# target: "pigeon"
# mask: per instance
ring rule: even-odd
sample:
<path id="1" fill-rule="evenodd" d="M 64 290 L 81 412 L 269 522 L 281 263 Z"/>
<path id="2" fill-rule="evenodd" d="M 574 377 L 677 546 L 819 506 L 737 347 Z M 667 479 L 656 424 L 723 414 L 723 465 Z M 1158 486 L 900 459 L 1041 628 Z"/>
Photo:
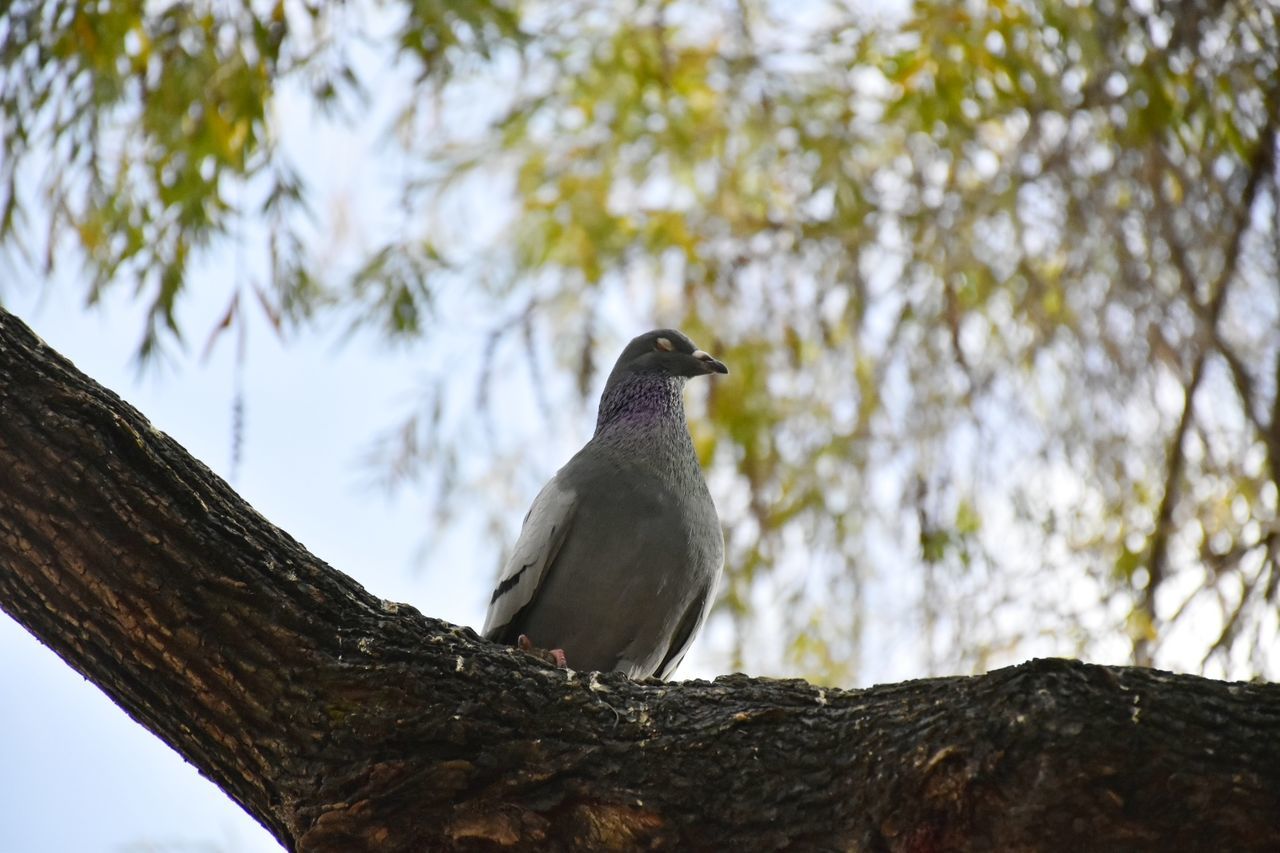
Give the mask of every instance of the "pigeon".
<path id="1" fill-rule="evenodd" d="M 602 393 L 594 435 L 539 492 L 525 518 L 519 538 L 492 594 L 482 634 L 491 641 L 549 650 L 556 663 L 584 671 L 620 671 L 633 678 L 668 678 L 680 663 L 707 616 L 723 565 L 723 533 L 688 432 L 682 394 L 686 379 L 729 370 L 676 329 L 659 329 L 635 337 L 620 354 Z"/>

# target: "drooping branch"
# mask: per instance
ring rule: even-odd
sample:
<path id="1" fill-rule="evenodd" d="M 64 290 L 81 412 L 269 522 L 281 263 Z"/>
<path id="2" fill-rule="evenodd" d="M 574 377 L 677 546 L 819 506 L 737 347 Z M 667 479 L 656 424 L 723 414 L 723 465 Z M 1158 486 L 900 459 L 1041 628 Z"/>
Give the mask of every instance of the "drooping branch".
<path id="1" fill-rule="evenodd" d="M 938 850 L 1272 850 L 1280 797 L 1280 688 L 1054 660 L 1036 662 L 979 677 L 935 679 L 849 692 L 744 676 L 671 685 L 550 669 L 529 657 L 376 597 L 309 554 L 120 399 L 84 376 L 0 310 L 0 605 L 240 803 L 290 849 L 387 851 L 513 847 L 586 848 Z"/>
<path id="2" fill-rule="evenodd" d="M 1139 606 L 1154 632 L 1160 624 L 1156 603 L 1158 593 L 1168 572 L 1168 547 L 1174 531 L 1173 514 L 1180 499 L 1185 463 L 1185 442 L 1195 414 L 1195 401 L 1210 357 L 1221 338 L 1218 327 L 1240 260 L 1251 216 L 1260 191 L 1275 170 L 1276 110 L 1268 108 L 1268 120 L 1261 132 L 1254 155 L 1248 165 L 1248 172 L 1241 198 L 1234 210 L 1217 275 L 1207 286 L 1207 299 L 1202 303 L 1199 294 L 1199 280 L 1187 250 L 1172 224 L 1173 209 L 1164 210 L 1159 218 L 1182 287 L 1201 327 L 1189 376 L 1185 383 L 1183 408 L 1169 443 L 1161 496 L 1156 512 L 1155 525 L 1150 537 L 1147 564 L 1148 577 Z M 1140 631 L 1134 639 L 1134 661 L 1148 667 L 1153 662 L 1152 633 Z M 1252 399 L 1242 399 L 1243 412 L 1251 413 Z M 1231 365 L 1230 356 L 1224 348 L 1220 353 Z M 1241 380 L 1240 373 L 1236 373 L 1237 386 Z"/>

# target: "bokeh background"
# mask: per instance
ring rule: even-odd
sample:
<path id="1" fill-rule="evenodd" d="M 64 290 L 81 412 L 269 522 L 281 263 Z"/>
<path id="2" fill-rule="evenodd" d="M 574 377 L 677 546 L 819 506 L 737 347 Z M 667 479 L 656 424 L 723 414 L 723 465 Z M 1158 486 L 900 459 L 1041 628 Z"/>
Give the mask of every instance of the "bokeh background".
<path id="1" fill-rule="evenodd" d="M 728 569 L 711 622 L 679 675 L 699 678 L 736 670 L 853 687 L 938 673 L 978 672 L 1043 654 L 1149 665 L 1228 678 L 1277 677 L 1277 490 L 1280 474 L 1280 232 L 1277 228 L 1280 14 L 1274 2 L 638 2 L 442 0 L 112 2 L 14 0 L 0 9 L 0 301 L 90 375 L 123 395 L 313 551 L 375 592 L 455 622 L 478 625 L 494 574 L 535 491 L 589 435 L 601 383 L 624 341 L 651 326 L 675 325 L 732 366 L 730 377 L 689 388 L 690 425 L 725 526 Z M 0 632 L 0 851 L 270 850 L 274 843 L 212 786 L 6 618 Z"/>

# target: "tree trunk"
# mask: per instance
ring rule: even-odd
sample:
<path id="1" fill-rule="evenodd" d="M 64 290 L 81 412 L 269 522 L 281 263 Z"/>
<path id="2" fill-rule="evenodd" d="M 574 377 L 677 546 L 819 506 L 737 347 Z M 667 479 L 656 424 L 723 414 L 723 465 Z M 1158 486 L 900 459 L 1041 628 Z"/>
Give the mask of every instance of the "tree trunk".
<path id="1" fill-rule="evenodd" d="M 556 669 L 372 594 L 312 556 L 127 404 L 80 373 L 14 318 L 0 310 L 0 605 L 139 722 L 187 758 L 292 850 L 397 851 L 512 848 L 951 850 L 1280 850 L 1280 688 L 1057 660 L 1038 661 L 976 677 L 940 678 L 847 691 L 740 676 L 677 685 Z"/>

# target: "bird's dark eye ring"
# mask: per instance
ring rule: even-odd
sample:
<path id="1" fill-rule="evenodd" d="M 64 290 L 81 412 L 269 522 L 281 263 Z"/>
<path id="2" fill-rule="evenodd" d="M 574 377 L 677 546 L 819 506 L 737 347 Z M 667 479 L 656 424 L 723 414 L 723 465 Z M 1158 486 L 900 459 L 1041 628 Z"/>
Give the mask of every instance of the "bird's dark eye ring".
<path id="1" fill-rule="evenodd" d="M 655 340 L 655 348 L 662 351 L 670 352 L 674 350 L 674 345 L 668 338 L 660 337 Z"/>

